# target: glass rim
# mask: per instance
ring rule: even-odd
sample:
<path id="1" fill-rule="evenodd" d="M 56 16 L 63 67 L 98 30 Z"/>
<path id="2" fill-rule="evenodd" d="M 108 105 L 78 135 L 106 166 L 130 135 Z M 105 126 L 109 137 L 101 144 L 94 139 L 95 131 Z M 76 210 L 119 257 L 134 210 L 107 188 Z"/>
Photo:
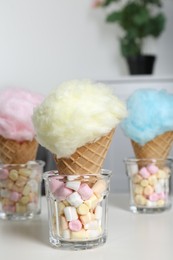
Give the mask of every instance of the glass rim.
<path id="1" fill-rule="evenodd" d="M 30 161 L 26 162 L 28 163 L 23 163 L 9 164 L 11 163 L 5 164 L 0 162 L 0 168 L 3 168 L 5 166 L 6 167 L 10 166 L 11 167 L 19 166 L 23 167 L 28 166 L 32 166 L 35 164 L 30 164 L 27 162 L 36 162 L 34 163 L 38 166 L 39 165 L 40 166 L 44 166 L 45 165 L 45 161 L 41 160 L 32 160 Z"/>
<path id="2" fill-rule="evenodd" d="M 58 170 L 54 169 L 56 170 L 53 170 L 47 171 L 43 173 L 43 179 L 46 179 L 50 177 L 50 178 L 53 177 L 57 177 L 61 178 L 72 177 L 75 179 L 79 178 L 77 177 L 82 177 L 86 178 L 91 177 L 100 177 L 98 176 L 106 177 L 110 177 L 112 174 L 112 170 L 105 169 L 101 169 L 100 172 L 101 173 L 93 174 L 88 174 L 90 173 L 84 174 L 60 174 L 59 175 Z"/>
<path id="3" fill-rule="evenodd" d="M 152 164 L 152 162 L 154 163 L 159 162 L 157 163 L 166 161 L 168 162 L 172 162 L 173 164 L 173 157 L 169 157 L 165 159 L 159 158 L 144 158 L 140 159 L 133 157 L 128 157 L 123 159 L 124 163 L 129 164 L 127 163 L 132 163 L 136 162 L 134 163 L 142 162 L 151 161 Z"/>

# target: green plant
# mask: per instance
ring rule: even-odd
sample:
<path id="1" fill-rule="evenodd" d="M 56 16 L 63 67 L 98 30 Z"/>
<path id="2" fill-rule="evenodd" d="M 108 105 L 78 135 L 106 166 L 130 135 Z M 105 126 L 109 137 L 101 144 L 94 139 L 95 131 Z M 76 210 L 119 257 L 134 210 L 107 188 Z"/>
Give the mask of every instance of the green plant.
<path id="1" fill-rule="evenodd" d="M 123 35 L 120 39 L 120 43 L 122 55 L 125 57 L 140 55 L 142 54 L 143 46 L 144 39 L 150 36 L 155 38 L 159 37 L 165 28 L 166 18 L 162 10 L 162 0 L 135 0 L 123 1 L 123 5 L 121 0 L 95 0 L 95 7 L 103 7 L 107 8 L 111 4 L 111 11 L 114 5 L 117 10 L 109 12 L 105 20 L 110 23 L 117 23 L 123 30 Z M 118 1 L 121 5 L 117 5 Z"/>

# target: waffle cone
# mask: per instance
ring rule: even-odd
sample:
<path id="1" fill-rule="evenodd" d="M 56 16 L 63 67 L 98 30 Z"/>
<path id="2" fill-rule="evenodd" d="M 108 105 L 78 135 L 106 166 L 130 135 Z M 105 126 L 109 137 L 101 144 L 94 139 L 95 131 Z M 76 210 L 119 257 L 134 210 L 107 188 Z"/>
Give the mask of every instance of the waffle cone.
<path id="1" fill-rule="evenodd" d="M 148 142 L 143 146 L 139 145 L 139 144 L 132 140 L 131 142 L 132 142 L 133 149 L 137 159 L 160 159 L 165 160 L 168 156 L 171 149 L 171 147 L 173 140 L 173 131 L 168 131 L 170 132 L 165 132 L 165 133 L 158 136 L 152 140 Z"/>
<path id="2" fill-rule="evenodd" d="M 31 160 L 35 160 L 38 144 L 35 139 L 31 141 L 28 141 L 18 142 L 14 140 L 6 139 L 1 136 L 0 137 L 0 162 L 4 164 L 24 164 Z"/>
<path id="3" fill-rule="evenodd" d="M 59 173 L 59 174 L 63 175 L 88 174 L 98 174 L 100 171 L 102 167 L 104 161 L 114 133 L 114 128 L 110 133 L 105 136 L 101 137 L 100 139 L 93 143 L 89 143 L 77 149 L 75 153 L 68 158 L 60 158 L 58 159 L 55 155 L 55 159 Z"/>

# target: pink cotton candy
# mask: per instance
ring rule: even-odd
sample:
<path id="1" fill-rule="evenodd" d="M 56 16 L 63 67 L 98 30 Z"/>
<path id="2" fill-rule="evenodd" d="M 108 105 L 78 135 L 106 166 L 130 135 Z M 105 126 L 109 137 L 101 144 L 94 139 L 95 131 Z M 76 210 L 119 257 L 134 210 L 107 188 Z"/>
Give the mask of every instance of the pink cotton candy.
<path id="1" fill-rule="evenodd" d="M 27 90 L 22 89 L 10 88 L 0 92 L 0 135 L 7 139 L 10 139 L 18 141 L 23 141 L 28 140 L 30 141 L 34 139 L 35 133 L 32 121 L 33 109 L 43 101 L 43 96 L 38 94 L 33 93 Z"/>

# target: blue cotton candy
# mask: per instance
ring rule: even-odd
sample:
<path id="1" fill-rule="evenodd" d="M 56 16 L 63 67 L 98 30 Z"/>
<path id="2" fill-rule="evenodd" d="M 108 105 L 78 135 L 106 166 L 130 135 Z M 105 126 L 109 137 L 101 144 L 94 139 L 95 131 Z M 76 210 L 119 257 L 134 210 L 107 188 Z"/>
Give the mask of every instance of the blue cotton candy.
<path id="1" fill-rule="evenodd" d="M 136 91 L 128 98 L 127 103 L 128 117 L 122 121 L 121 126 L 125 134 L 131 139 L 142 145 L 155 138 L 155 137 L 168 131 L 173 131 L 173 95 L 164 90 L 159 91 L 154 89 L 141 89 Z"/>

